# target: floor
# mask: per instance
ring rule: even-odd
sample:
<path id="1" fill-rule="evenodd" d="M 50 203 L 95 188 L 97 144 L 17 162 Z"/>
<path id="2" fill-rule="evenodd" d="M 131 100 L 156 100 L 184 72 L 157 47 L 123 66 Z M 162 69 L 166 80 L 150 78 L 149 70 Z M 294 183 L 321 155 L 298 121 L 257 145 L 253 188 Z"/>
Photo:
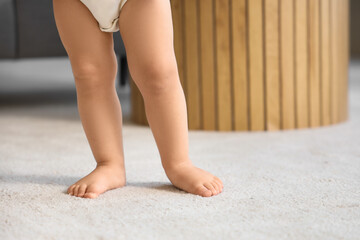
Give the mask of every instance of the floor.
<path id="1" fill-rule="evenodd" d="M 124 115 L 124 126 L 123 131 L 127 178 L 127 187 L 107 192 L 94 200 L 71 197 L 65 193 L 68 186 L 92 170 L 95 164 L 77 113 L 75 88 L 72 78 L 70 65 L 66 57 L 45 59 L 13 61 L 0 61 L 0 239 L 249 239 L 359 239 L 360 229 L 360 61 L 352 61 L 350 69 L 349 91 L 350 119 L 344 123 L 313 129 L 291 130 L 275 132 L 221 132 L 189 131 L 190 155 L 194 164 L 218 175 L 224 181 L 224 192 L 214 197 L 204 198 L 186 193 L 172 186 L 163 171 L 156 145 L 149 128 L 133 124 L 129 119 L 130 110 L 129 89 L 117 86 Z"/>

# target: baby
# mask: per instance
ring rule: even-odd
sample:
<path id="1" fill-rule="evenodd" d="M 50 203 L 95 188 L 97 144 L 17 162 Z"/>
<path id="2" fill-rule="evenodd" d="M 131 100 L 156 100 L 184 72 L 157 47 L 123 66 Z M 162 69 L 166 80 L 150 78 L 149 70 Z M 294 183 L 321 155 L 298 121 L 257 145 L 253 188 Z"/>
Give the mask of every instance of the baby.
<path id="1" fill-rule="evenodd" d="M 186 103 L 178 72 L 173 43 L 173 30 L 170 0 L 53 0 L 54 14 L 57 28 L 62 42 L 69 57 L 75 81 L 79 114 L 88 141 L 97 164 L 96 168 L 90 173 L 69 187 L 68 193 L 74 196 L 86 198 L 95 198 L 106 191 L 126 186 L 126 180 L 122 136 L 122 113 L 121 108 L 115 87 L 115 82 L 117 71 L 117 61 L 114 49 L 112 33 L 119 30 L 125 46 L 129 69 L 132 78 L 142 94 L 144 100 L 146 115 L 160 154 L 162 165 L 168 178 L 174 186 L 187 192 L 205 197 L 213 196 L 222 192 L 223 184 L 219 178 L 206 171 L 194 166 L 189 158 L 187 114 Z"/>

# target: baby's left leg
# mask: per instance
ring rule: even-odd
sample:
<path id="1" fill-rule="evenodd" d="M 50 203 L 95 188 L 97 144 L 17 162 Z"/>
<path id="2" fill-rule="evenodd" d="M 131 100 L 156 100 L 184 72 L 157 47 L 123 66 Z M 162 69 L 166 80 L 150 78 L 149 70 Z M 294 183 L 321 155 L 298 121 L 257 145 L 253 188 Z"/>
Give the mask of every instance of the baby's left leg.
<path id="1" fill-rule="evenodd" d="M 169 179 L 175 186 L 188 192 L 206 197 L 212 196 L 221 192 L 223 187 L 221 180 L 210 173 L 194 166 L 191 162 L 188 155 L 188 131 L 186 103 L 183 90 L 179 78 L 173 43 L 173 31 L 170 0 L 128 0 L 121 11 L 119 19 L 119 28 L 125 46 L 131 76 L 138 87 L 144 99 L 146 115 L 160 153 L 162 164 Z"/>

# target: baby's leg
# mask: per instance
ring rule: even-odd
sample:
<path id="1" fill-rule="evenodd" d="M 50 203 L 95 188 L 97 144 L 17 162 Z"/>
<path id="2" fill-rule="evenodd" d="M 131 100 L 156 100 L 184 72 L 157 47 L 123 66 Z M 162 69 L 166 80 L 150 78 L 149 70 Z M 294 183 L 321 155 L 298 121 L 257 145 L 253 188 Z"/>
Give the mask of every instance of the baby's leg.
<path id="1" fill-rule="evenodd" d="M 221 193 L 223 186 L 221 180 L 208 172 L 193 166 L 188 155 L 188 136 L 187 113 L 184 93 L 180 82 L 173 45 L 173 31 L 170 0 L 128 0 L 122 9 L 119 20 L 119 27 L 126 50 L 130 73 L 143 96 L 144 100 L 146 115 L 158 147 L 164 169 L 170 181 L 177 187 L 191 193 L 207 197 Z"/>
<path id="2" fill-rule="evenodd" d="M 78 0 L 53 0 L 54 12 L 56 23 L 61 40 L 69 56 L 74 77 L 77 94 L 77 103 L 82 125 L 94 156 L 97 162 L 97 167 L 89 174 L 68 188 L 68 193 L 75 196 L 89 198 L 95 198 L 100 194 L 108 190 L 124 186 L 126 181 L 122 137 L 122 117 L 121 108 L 115 87 L 115 81 L 117 69 L 117 62 L 115 53 L 113 47 L 113 42 L 112 33 L 105 33 L 100 30 L 96 21 L 86 6 Z"/>

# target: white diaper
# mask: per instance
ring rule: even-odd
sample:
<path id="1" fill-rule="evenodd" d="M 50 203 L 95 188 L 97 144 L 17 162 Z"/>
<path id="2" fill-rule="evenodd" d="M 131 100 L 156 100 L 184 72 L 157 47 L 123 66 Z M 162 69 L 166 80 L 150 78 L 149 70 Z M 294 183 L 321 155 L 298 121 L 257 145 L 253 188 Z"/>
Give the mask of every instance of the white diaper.
<path id="1" fill-rule="evenodd" d="M 119 31 L 118 22 L 120 12 L 122 8 L 127 1 L 128 0 L 80 0 L 90 11 L 99 24 L 99 27 L 101 31 L 106 32 L 115 32 Z"/>

